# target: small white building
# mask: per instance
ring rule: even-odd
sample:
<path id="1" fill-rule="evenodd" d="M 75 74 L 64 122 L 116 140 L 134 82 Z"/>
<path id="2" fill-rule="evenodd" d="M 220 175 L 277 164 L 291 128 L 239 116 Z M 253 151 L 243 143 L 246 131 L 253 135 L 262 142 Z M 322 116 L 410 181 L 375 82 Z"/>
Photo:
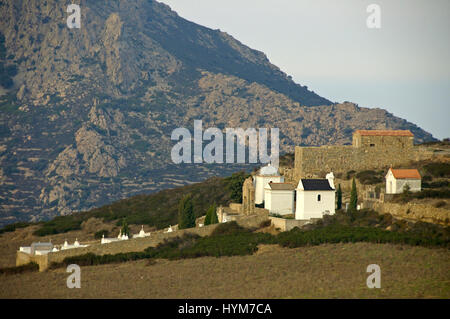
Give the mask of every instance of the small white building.
<path id="1" fill-rule="evenodd" d="M 140 232 L 138 234 L 134 234 L 133 237 L 134 238 L 142 238 L 149 237 L 150 235 L 150 233 L 146 233 L 144 230 L 143 226 L 142 224 Z"/>
<path id="2" fill-rule="evenodd" d="M 169 225 L 169 229 L 168 227 L 167 231 L 164 232 L 166 233 L 170 233 L 174 231 L 171 225 Z"/>
<path id="3" fill-rule="evenodd" d="M 321 218 L 325 215 L 333 215 L 335 212 L 335 197 L 334 178 L 332 174 L 327 175 L 328 179 L 300 179 L 297 188 L 295 220 L 305 220 L 313 218 Z"/>
<path id="4" fill-rule="evenodd" d="M 402 193 L 407 185 L 409 186 L 411 192 L 421 192 L 421 175 L 417 169 L 396 169 L 390 168 L 385 178 L 386 180 L 386 194 L 397 194 Z"/>
<path id="5" fill-rule="evenodd" d="M 116 242 L 122 240 L 120 236 L 120 238 L 105 238 L 104 234 L 102 235 L 101 244 L 108 244 L 112 242 Z"/>
<path id="6" fill-rule="evenodd" d="M 269 182 L 280 183 L 284 183 L 284 177 L 279 175 L 278 168 L 269 164 L 261 168 L 258 173 L 254 178 L 255 192 L 255 204 L 262 204 L 265 199 L 265 188 Z"/>
<path id="7" fill-rule="evenodd" d="M 66 239 L 64 243 L 61 247 L 61 250 L 64 250 L 78 248 L 87 247 L 90 245 L 84 245 L 80 244 L 78 240 L 76 239 L 74 243 L 74 244 L 70 245 L 67 241 Z"/>
<path id="8" fill-rule="evenodd" d="M 269 182 L 265 188 L 265 197 L 264 208 L 269 210 L 269 213 L 274 214 L 286 215 L 294 213 L 294 191 L 295 187 L 289 183 L 281 183 Z"/>

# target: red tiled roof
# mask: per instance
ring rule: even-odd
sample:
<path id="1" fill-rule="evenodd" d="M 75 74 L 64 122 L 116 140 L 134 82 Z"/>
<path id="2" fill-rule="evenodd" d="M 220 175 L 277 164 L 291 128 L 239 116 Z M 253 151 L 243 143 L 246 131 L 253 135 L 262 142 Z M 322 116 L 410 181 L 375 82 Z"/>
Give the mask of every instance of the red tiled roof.
<path id="1" fill-rule="evenodd" d="M 390 171 L 391 170 L 393 174 L 396 179 L 421 179 L 421 176 L 418 170 L 416 169 L 392 169 L 391 167 Z"/>
<path id="2" fill-rule="evenodd" d="M 409 130 L 357 130 L 356 129 L 355 134 L 359 134 L 363 136 L 405 136 L 414 137 L 413 133 Z"/>

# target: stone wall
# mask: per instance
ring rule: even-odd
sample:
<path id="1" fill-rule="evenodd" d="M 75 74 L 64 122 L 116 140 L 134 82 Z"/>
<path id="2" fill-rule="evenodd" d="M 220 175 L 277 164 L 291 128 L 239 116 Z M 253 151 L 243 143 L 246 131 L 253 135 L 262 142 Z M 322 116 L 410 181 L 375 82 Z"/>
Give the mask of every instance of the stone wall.
<path id="1" fill-rule="evenodd" d="M 242 205 L 240 213 L 244 214 L 245 215 L 250 215 L 254 214 L 255 204 L 255 188 L 253 182 L 253 178 L 250 176 L 244 181 L 242 191 Z M 230 208 L 232 208 L 231 205 L 230 203 Z"/>
<path id="2" fill-rule="evenodd" d="M 268 216 L 271 221 L 271 225 L 280 230 L 281 231 L 288 231 L 296 227 L 301 227 L 312 222 L 312 221 L 308 220 L 304 220 L 288 219 L 276 217 Z"/>
<path id="3" fill-rule="evenodd" d="M 392 166 L 397 166 L 406 165 L 411 161 L 424 157 L 416 154 L 416 150 L 412 148 L 396 149 L 387 148 L 383 150 L 379 148 L 358 148 L 351 146 L 324 146 L 320 147 L 295 147 L 295 169 L 294 176 L 296 184 L 300 178 L 324 177 L 326 173 L 332 171 L 336 174 L 340 172 L 345 173 L 351 170 L 359 171 L 371 169 L 381 169 Z"/>
<path id="4" fill-rule="evenodd" d="M 43 271 L 48 268 L 48 259 L 47 255 L 30 255 L 26 253 L 19 251 L 18 250 L 16 257 L 16 266 L 19 266 L 27 264 L 31 262 L 33 262 L 39 265 L 39 271 Z"/>
<path id="5" fill-rule="evenodd" d="M 421 161 L 440 156 L 423 147 L 413 145 L 413 137 L 409 136 L 366 136 L 355 133 L 353 136 L 353 145 L 347 146 L 295 147 L 294 173 L 288 172 L 288 175 L 293 175 L 293 181 L 297 183 L 300 178 L 310 178 L 319 177 L 323 178 L 325 174 L 331 171 L 335 173 L 345 173 L 351 170 L 359 171 L 373 169 L 381 169 L 389 167 L 403 166 L 407 165 L 412 161 Z"/>
<path id="6" fill-rule="evenodd" d="M 98 243 L 85 247 L 70 249 L 49 253 L 48 255 L 34 256 L 18 251 L 16 257 L 16 266 L 26 264 L 32 261 L 38 263 L 41 271 L 46 270 L 51 263 L 56 262 L 62 262 L 64 258 L 89 253 L 93 253 L 97 255 L 114 254 L 121 253 L 142 251 L 149 247 L 154 247 L 166 239 L 182 236 L 187 233 L 196 234 L 203 237 L 211 235 L 213 231 L 220 224 L 214 224 L 205 226 L 179 230 L 170 233 L 166 233 L 162 231 L 152 232 L 150 237 L 140 238 L 136 238 L 104 244 Z M 261 214 L 249 216 L 240 215 L 236 218 L 236 222 L 240 225 L 247 228 L 258 227 L 262 221 L 267 220 L 267 215 Z"/>
<path id="7" fill-rule="evenodd" d="M 383 203 L 378 201 L 374 201 L 370 203 L 370 207 L 382 214 L 388 213 L 392 215 L 397 218 L 404 219 L 420 221 L 439 224 L 447 226 L 449 225 L 450 213 L 448 209 L 441 208 L 437 208 L 433 206 L 429 205 L 413 203 L 407 203 L 403 204 L 395 203 Z M 363 204 L 368 204 L 368 201 Z"/>

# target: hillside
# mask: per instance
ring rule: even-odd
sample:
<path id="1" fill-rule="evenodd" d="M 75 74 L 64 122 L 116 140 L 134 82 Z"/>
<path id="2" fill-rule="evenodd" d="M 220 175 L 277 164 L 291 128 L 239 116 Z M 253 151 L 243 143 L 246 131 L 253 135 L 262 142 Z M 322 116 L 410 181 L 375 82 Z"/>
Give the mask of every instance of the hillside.
<path id="1" fill-rule="evenodd" d="M 203 119 L 203 127 L 280 127 L 281 152 L 293 151 L 294 145 L 349 144 L 353 129 L 411 129 L 418 142 L 433 140 L 432 136 L 415 125 L 397 117 L 382 109 L 367 109 L 352 103 L 335 104 L 291 80 L 289 76 L 270 63 L 265 55 L 244 45 L 224 32 L 209 29 L 181 18 L 167 6 L 155 1 L 134 0 L 117 2 L 107 0 L 82 2 L 82 29 L 68 29 L 66 7 L 56 0 L 40 1 L 6 0 L 0 4 L 0 72 L 2 76 L 0 98 L 0 225 L 22 220 L 36 221 L 104 205 L 119 199 L 203 180 L 212 176 L 225 176 L 243 167 L 230 165 L 175 165 L 170 162 L 171 131 L 179 126 L 192 129 L 194 119 Z"/>
<path id="2" fill-rule="evenodd" d="M 0 276 L 0 283 L 3 288 L 0 293 L 1 298 L 446 298 L 450 297 L 448 284 L 449 252 L 446 248 L 435 249 L 387 244 L 353 243 L 349 244 L 329 244 L 291 249 L 274 246 L 261 246 L 255 255 L 214 258 L 210 257 L 172 261 L 160 260 L 150 263 L 145 260 L 118 264 L 95 266 L 83 266 L 82 289 L 68 289 L 60 283 L 67 281 L 66 269 L 62 268 L 41 273 L 30 273 L 8 276 Z M 381 289 L 368 289 L 366 285 L 367 274 L 366 267 L 375 262 L 380 265 L 382 272 Z"/>

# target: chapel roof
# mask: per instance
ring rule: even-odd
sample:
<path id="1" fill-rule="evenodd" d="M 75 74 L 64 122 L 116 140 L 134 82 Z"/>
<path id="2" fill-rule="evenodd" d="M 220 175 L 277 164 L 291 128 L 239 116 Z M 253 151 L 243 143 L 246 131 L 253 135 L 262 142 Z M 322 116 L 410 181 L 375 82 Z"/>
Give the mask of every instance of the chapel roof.
<path id="1" fill-rule="evenodd" d="M 390 170 L 395 178 L 398 179 L 421 179 L 421 176 L 418 170 L 416 169 L 394 169 L 390 168 Z"/>
<path id="2" fill-rule="evenodd" d="M 293 190 L 296 188 L 290 183 L 277 183 L 271 182 L 267 185 L 273 190 Z"/>
<path id="3" fill-rule="evenodd" d="M 357 130 L 356 129 L 355 134 L 359 134 L 363 136 L 403 136 L 414 137 L 413 133 L 409 130 Z"/>
<path id="4" fill-rule="evenodd" d="M 331 187 L 328 179 L 301 179 L 301 182 L 305 191 L 313 191 L 317 190 L 324 191 L 333 191 L 335 190 Z"/>
<path id="5" fill-rule="evenodd" d="M 259 175 L 268 176 L 279 176 L 278 170 L 277 167 L 273 166 L 269 163 L 268 165 L 261 168 L 259 172 Z"/>

